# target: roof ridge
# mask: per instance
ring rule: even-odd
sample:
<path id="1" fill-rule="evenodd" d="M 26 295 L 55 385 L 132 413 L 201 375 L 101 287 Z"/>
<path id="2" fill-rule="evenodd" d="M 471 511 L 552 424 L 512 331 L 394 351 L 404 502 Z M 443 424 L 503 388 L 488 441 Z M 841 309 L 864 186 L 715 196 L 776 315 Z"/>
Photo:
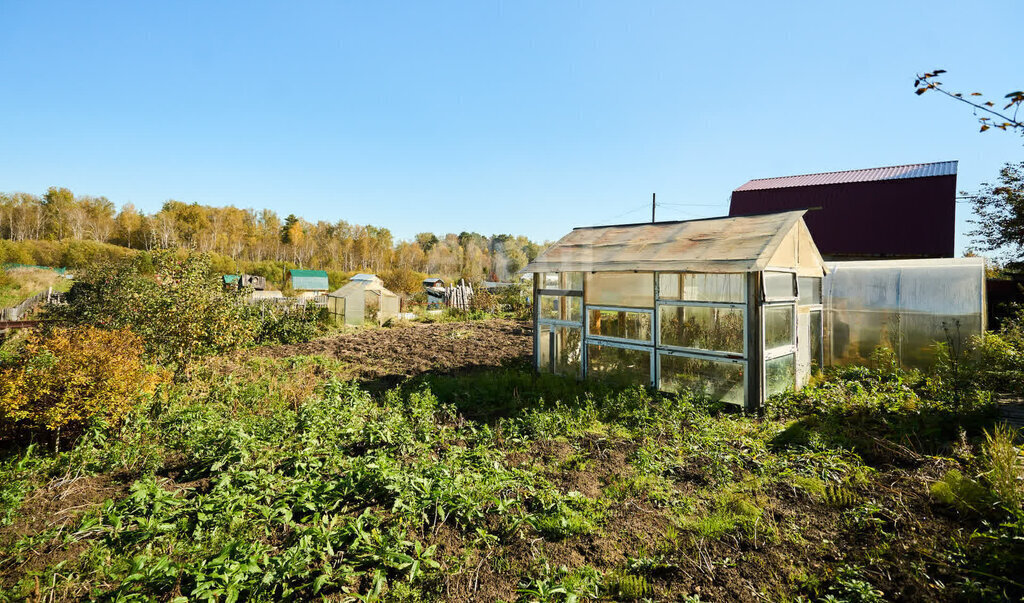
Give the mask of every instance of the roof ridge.
<path id="1" fill-rule="evenodd" d="M 661 225 L 667 225 L 727 219 L 744 218 L 750 218 L 771 215 L 797 212 L 804 213 L 808 210 L 803 208 L 801 209 L 790 209 L 778 211 L 769 211 L 735 216 L 729 215 L 700 218 L 695 218 L 687 220 L 680 220 L 615 224 L 584 226 L 573 227 L 573 230 L 578 230 L 608 228 Z"/>
<path id="2" fill-rule="evenodd" d="M 948 160 L 946 161 L 929 162 L 880 166 L 842 170 L 838 170 L 800 174 L 793 174 L 781 176 L 758 178 L 750 179 L 747 183 L 753 182 L 805 177 L 847 173 L 910 167 L 945 164 L 948 163 L 958 163 L 959 160 Z"/>

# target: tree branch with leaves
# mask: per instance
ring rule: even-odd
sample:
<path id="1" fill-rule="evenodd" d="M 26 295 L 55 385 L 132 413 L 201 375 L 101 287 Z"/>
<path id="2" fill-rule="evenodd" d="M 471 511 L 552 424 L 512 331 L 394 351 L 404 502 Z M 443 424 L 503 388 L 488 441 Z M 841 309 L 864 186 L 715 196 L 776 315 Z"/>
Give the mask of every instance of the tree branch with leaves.
<path id="1" fill-rule="evenodd" d="M 977 92 L 972 92 L 966 95 L 959 92 L 951 92 L 943 88 L 943 83 L 935 79 L 940 75 L 946 73 L 946 70 L 938 69 L 933 71 L 917 75 L 914 84 L 916 94 L 920 96 L 929 91 L 934 91 L 973 107 L 975 115 L 980 111 L 988 114 L 977 118 L 981 124 L 980 131 L 984 132 L 992 128 L 996 128 L 1006 131 L 1016 131 L 1024 135 L 1024 122 L 1018 116 L 1019 111 L 1024 104 L 1024 91 L 1014 91 L 1005 95 L 1006 105 L 997 110 L 995 101 L 984 100 L 984 94 Z"/>

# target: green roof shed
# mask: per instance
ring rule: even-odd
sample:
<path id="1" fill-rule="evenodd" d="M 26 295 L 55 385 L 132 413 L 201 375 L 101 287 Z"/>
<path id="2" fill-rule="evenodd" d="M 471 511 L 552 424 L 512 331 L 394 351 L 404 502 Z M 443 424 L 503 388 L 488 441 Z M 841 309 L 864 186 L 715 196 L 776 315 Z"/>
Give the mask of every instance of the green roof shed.
<path id="1" fill-rule="evenodd" d="M 295 291 L 325 291 L 329 290 L 328 276 L 326 272 L 321 270 L 305 270 L 293 269 L 289 271 L 292 287 Z"/>

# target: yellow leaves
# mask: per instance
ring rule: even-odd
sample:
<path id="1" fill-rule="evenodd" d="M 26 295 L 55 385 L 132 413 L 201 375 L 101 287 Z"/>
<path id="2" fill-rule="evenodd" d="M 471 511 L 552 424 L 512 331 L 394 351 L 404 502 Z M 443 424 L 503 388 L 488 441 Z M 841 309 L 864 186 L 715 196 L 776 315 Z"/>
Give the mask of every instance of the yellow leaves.
<path id="1" fill-rule="evenodd" d="M 115 423 L 123 419 L 143 396 L 152 393 L 158 384 L 168 379 L 166 371 L 147 370 L 141 360 L 143 348 L 141 340 L 129 331 L 85 327 L 76 329 L 56 329 L 48 335 L 34 334 L 26 345 L 23 353 L 11 366 L 0 370 L 0 420 L 6 423 L 27 423 L 33 427 L 55 430 L 67 426 L 79 426 L 94 417 L 101 417 Z"/>

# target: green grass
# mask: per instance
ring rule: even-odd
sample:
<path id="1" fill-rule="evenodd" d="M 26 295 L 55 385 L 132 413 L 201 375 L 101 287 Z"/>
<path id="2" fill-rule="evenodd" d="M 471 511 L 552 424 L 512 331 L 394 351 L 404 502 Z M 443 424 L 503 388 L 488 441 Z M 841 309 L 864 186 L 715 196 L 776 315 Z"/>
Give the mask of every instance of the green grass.
<path id="1" fill-rule="evenodd" d="M 14 306 L 35 295 L 47 291 L 50 287 L 55 292 L 65 292 L 70 289 L 71 281 L 62 277 L 55 272 L 36 268 L 21 268 L 17 269 L 5 270 L 0 269 L 0 308 L 6 308 Z"/>
<path id="2" fill-rule="evenodd" d="M 228 600 L 517 600 L 521 601 L 692 600 L 729 600 L 738 592 L 759 592 L 769 599 L 882 600 L 906 592 L 921 600 L 996 599 L 1024 594 L 1012 571 L 1024 558 L 1024 522 L 1014 509 L 1012 482 L 1020 449 L 1006 432 L 984 437 L 986 408 L 964 408 L 957 414 L 908 376 L 868 372 L 836 374 L 804 392 L 781 399 L 767 418 L 722 413 L 699 399 L 591 384 L 510 369 L 453 377 L 426 376 L 377 395 L 334 377 L 346 368 L 321 356 L 281 359 L 216 359 L 196 368 L 122 427 L 94 426 L 60 456 L 9 441 L 0 466 L 0 599 Z M 966 481 L 988 505 L 959 505 Z M 946 484 L 957 496 L 943 498 L 941 484 L 922 490 L 921 483 Z M 968 447 L 961 462 L 950 457 L 953 445 Z M 44 505 L 65 493 L 66 509 Z M 944 428 L 938 418 L 951 416 L 960 427 Z"/>

